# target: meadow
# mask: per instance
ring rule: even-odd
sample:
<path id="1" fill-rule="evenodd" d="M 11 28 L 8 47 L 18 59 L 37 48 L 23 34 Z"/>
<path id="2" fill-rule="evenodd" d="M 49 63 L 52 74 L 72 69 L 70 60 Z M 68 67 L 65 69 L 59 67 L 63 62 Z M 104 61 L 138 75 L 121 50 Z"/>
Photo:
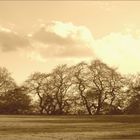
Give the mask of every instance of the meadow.
<path id="1" fill-rule="evenodd" d="M 138 115 L 122 115 L 118 116 L 114 115 L 88 116 L 43 116 L 23 115 L 1 115 L 0 118 L 0 140 L 92 140 L 107 139 L 105 140 L 112 139 L 126 139 L 124 140 L 131 139 L 129 140 L 136 139 L 140 139 L 140 116 Z"/>

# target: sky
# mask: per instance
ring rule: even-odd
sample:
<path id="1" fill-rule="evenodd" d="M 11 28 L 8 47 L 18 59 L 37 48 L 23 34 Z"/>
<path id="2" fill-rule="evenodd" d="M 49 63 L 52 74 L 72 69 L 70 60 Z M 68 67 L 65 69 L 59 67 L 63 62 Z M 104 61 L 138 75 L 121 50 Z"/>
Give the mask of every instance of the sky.
<path id="1" fill-rule="evenodd" d="M 100 59 L 105 63 L 112 67 L 117 67 L 122 74 L 134 74 L 140 72 L 140 20 L 139 16 L 140 10 L 140 1 L 0 1 L 0 67 L 6 67 L 12 75 L 16 82 L 20 84 L 26 80 L 30 74 L 37 71 L 42 72 L 49 72 L 58 65 L 63 64 L 72 65 L 82 61 L 88 62 L 95 59 Z"/>

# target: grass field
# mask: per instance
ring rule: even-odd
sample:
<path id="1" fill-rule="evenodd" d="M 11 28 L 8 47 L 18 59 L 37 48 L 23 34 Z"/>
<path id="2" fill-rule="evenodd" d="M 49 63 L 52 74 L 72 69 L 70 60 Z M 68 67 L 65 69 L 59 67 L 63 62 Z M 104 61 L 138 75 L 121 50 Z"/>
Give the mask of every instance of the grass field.
<path id="1" fill-rule="evenodd" d="M 31 116 L 5 115 L 1 115 L 0 118 L 0 140 L 89 140 L 104 139 L 108 140 L 109 139 L 138 139 L 140 140 L 140 116 L 86 116 Z"/>

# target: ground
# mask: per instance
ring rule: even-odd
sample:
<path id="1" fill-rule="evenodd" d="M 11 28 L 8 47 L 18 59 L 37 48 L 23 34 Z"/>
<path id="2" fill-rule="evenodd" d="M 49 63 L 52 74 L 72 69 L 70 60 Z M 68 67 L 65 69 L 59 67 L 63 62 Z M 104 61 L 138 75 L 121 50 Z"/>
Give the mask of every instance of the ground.
<path id="1" fill-rule="evenodd" d="M 94 140 L 98 139 L 115 140 L 121 139 L 126 140 L 130 139 L 131 140 L 135 139 L 139 140 L 140 138 L 140 117 L 139 115 L 135 116 L 133 115 L 129 116 L 125 115 L 115 116 L 108 115 L 94 116 L 32 116 L 10 115 L 1 115 L 0 118 L 0 140 Z"/>

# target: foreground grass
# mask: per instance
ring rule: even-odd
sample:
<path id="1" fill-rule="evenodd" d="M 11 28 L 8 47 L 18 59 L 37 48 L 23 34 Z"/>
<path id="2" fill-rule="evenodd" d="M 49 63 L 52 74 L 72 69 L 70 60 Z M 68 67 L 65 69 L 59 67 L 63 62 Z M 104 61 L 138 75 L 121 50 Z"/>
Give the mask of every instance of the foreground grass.
<path id="1" fill-rule="evenodd" d="M 140 139 L 140 116 L 129 116 L 125 115 L 115 116 L 65 116 L 31 116 L 5 115 L 1 115 L 0 118 L 0 140 L 84 140 L 105 139 Z"/>

